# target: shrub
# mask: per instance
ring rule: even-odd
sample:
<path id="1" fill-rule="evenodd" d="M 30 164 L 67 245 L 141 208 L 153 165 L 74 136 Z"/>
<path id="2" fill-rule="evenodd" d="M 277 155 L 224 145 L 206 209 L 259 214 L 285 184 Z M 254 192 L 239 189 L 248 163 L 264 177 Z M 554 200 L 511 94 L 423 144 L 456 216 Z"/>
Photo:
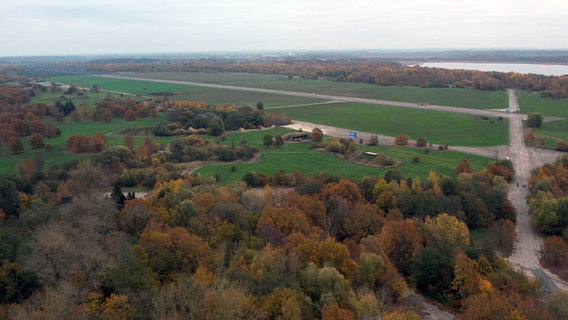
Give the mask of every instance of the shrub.
<path id="1" fill-rule="evenodd" d="M 563 140 L 559 140 L 558 139 L 557 144 L 555 149 L 559 151 L 568 151 L 568 142 Z"/>
<path id="2" fill-rule="evenodd" d="M 414 163 L 418 163 L 420 162 L 420 158 L 418 156 L 414 156 L 412 159 L 413 164 Z"/>
<path id="3" fill-rule="evenodd" d="M 427 143 L 426 139 L 422 137 L 419 137 L 416 142 L 417 147 L 426 147 Z"/>
<path id="4" fill-rule="evenodd" d="M 379 140 L 377 135 L 371 135 L 369 139 L 368 145 L 373 146 L 377 146 L 379 144 Z"/>
<path id="5" fill-rule="evenodd" d="M 408 143 L 409 138 L 408 136 L 401 133 L 396 137 L 395 138 L 395 144 L 398 145 L 407 145 Z"/>
<path id="6" fill-rule="evenodd" d="M 384 166 L 391 166 L 395 164 L 395 160 L 393 158 L 383 155 L 385 154 L 381 152 L 376 158 L 376 161 L 379 165 Z"/>
<path id="7" fill-rule="evenodd" d="M 534 112 L 530 112 L 532 113 L 528 113 L 527 118 L 527 126 L 531 128 L 539 128 L 542 126 L 543 122 L 543 115 L 540 113 Z"/>
<path id="8" fill-rule="evenodd" d="M 35 133 L 31 135 L 30 140 L 30 147 L 33 149 L 39 149 L 44 148 L 45 145 L 44 140 L 42 135 Z"/>
<path id="9" fill-rule="evenodd" d="M 321 141 L 323 138 L 323 131 L 317 127 L 313 129 L 312 132 L 311 140 L 314 141 Z"/>

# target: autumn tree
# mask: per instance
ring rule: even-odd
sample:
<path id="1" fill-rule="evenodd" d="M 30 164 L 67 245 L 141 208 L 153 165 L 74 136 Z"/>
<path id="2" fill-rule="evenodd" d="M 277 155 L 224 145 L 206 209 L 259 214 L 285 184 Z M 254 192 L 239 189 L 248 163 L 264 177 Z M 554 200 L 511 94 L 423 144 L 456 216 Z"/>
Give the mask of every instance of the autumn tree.
<path id="1" fill-rule="evenodd" d="M 416 141 L 416 146 L 419 147 L 426 147 L 427 143 L 426 139 L 423 137 L 419 137 Z"/>
<path id="2" fill-rule="evenodd" d="M 507 252 L 512 252 L 513 248 L 514 242 L 517 236 L 514 223 L 507 219 L 500 219 L 493 224 L 492 228 L 497 236 L 495 242 L 496 247 Z"/>
<path id="3" fill-rule="evenodd" d="M 35 133 L 30 137 L 30 147 L 33 149 L 42 149 L 45 145 L 42 135 Z"/>
<path id="4" fill-rule="evenodd" d="M 263 299 L 261 307 L 266 313 L 267 319 L 284 319 L 297 320 L 315 317 L 309 312 L 311 309 L 311 303 L 307 297 L 300 292 L 292 290 L 288 288 L 281 289 L 277 287 L 270 295 Z"/>
<path id="5" fill-rule="evenodd" d="M 134 139 L 132 134 L 130 133 L 126 133 L 123 138 L 123 142 L 125 146 L 132 150 L 133 150 L 135 145 L 134 144 Z"/>
<path id="6" fill-rule="evenodd" d="M 309 223 L 304 213 L 299 208 L 278 208 L 270 206 L 264 208 L 258 221 L 258 225 L 257 227 L 259 235 L 263 240 L 274 245 L 280 245 L 286 236 L 294 232 L 299 232 L 305 234 L 307 234 L 309 230 Z"/>
<path id="7" fill-rule="evenodd" d="M 410 274 L 414 258 L 419 250 L 422 246 L 422 237 L 420 232 L 414 223 L 408 220 L 403 221 L 387 221 L 379 234 L 379 238 L 382 246 L 386 254 L 401 273 L 406 276 Z"/>
<path id="8" fill-rule="evenodd" d="M 480 293 L 480 285 L 482 280 L 481 277 L 477 271 L 477 266 L 476 262 L 467 257 L 467 256 L 462 250 L 458 250 L 454 258 L 454 278 L 452 282 L 452 289 L 454 292 L 458 301 L 464 300 L 473 295 Z"/>
<path id="9" fill-rule="evenodd" d="M 319 127 L 318 129 L 317 127 L 312 130 L 311 139 L 313 141 L 322 141 L 323 137 L 323 132 Z"/>
<path id="10" fill-rule="evenodd" d="M 83 116 L 82 112 L 78 110 L 75 110 L 71 112 L 70 115 L 74 122 L 77 123 L 81 122 L 83 120 Z"/>
<path id="11" fill-rule="evenodd" d="M 426 217 L 424 224 L 424 227 L 426 232 L 425 236 L 427 245 L 429 245 L 440 248 L 448 247 L 453 248 L 460 247 L 464 247 L 470 244 L 470 238 L 469 231 L 464 222 L 458 220 L 455 216 L 451 216 L 445 213 L 441 214 L 434 218 Z"/>
<path id="12" fill-rule="evenodd" d="M 546 299 L 546 305 L 547 309 L 557 317 L 557 319 L 568 319 L 568 292 L 561 290 L 557 290 Z"/>
<path id="13" fill-rule="evenodd" d="M 562 238 L 558 236 L 552 236 L 544 239 L 543 250 L 544 258 L 547 263 L 553 266 L 564 266 L 568 260 L 568 247 Z"/>
<path id="14" fill-rule="evenodd" d="M 407 145 L 408 143 L 409 138 L 408 136 L 401 133 L 401 134 L 395 137 L 395 144 L 398 145 L 402 146 L 403 145 Z"/>
<path id="15" fill-rule="evenodd" d="M 529 142 L 533 142 L 535 139 L 535 137 L 532 131 L 530 130 L 528 130 L 525 135 L 525 140 Z"/>
<path id="16" fill-rule="evenodd" d="M 456 174 L 459 174 L 463 172 L 467 173 L 471 173 L 472 171 L 469 162 L 465 159 L 463 159 L 456 167 Z"/>
<path id="17" fill-rule="evenodd" d="M 159 279 L 163 281 L 169 279 L 177 272 L 194 272 L 198 266 L 205 265 L 210 257 L 210 248 L 206 242 L 198 236 L 190 233 L 185 228 L 177 227 L 171 228 L 167 226 L 155 223 L 151 223 L 141 232 L 139 243 L 147 253 L 149 266 L 158 274 Z"/>
<path id="18" fill-rule="evenodd" d="M 371 204 L 360 204 L 353 209 L 350 216 L 345 218 L 344 225 L 346 234 L 356 240 L 360 240 L 370 234 L 376 234 L 380 229 L 384 221 L 382 214 L 378 211 L 376 206 Z"/>
<path id="19" fill-rule="evenodd" d="M 24 149 L 24 147 L 22 141 L 17 137 L 10 137 L 8 141 L 8 151 L 12 154 L 19 154 L 23 153 Z"/>
<path id="20" fill-rule="evenodd" d="M 192 277 L 185 275 L 178 277 L 171 282 L 161 287 L 155 296 L 150 302 L 153 306 L 150 314 L 152 318 L 159 319 L 249 319 L 254 320 L 267 318 L 262 310 L 251 303 L 246 291 L 235 282 L 222 275 L 214 276 L 203 276 L 201 272 Z"/>
<path id="21" fill-rule="evenodd" d="M 124 119 L 128 121 L 135 121 L 137 118 L 136 112 L 132 109 L 130 108 L 124 112 Z"/>
<path id="22" fill-rule="evenodd" d="M 359 204 L 364 203 L 364 198 L 358 186 L 352 182 L 346 179 L 342 179 L 337 183 L 331 183 L 327 184 L 321 192 L 321 197 L 324 201 L 324 202 L 335 196 L 345 200 L 350 207 L 354 207 Z"/>
<path id="23" fill-rule="evenodd" d="M 350 320 L 354 319 L 354 315 L 353 314 L 350 310 L 345 308 L 341 308 L 337 303 L 333 303 L 331 304 L 327 304 L 323 306 L 322 311 L 322 320 Z"/>

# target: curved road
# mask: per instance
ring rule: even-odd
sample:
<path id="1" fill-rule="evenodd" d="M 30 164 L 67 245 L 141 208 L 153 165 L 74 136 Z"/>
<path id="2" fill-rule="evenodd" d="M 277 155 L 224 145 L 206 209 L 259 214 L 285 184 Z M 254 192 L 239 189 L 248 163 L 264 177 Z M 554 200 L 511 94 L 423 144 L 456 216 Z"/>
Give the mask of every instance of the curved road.
<path id="1" fill-rule="evenodd" d="M 101 75 L 101 77 L 190 85 L 230 90 L 235 90 L 314 98 L 336 102 L 355 102 L 367 104 L 397 106 L 397 107 L 427 109 L 431 110 L 489 116 L 499 116 L 510 119 L 510 145 L 485 148 L 452 147 L 453 150 L 493 157 L 505 158 L 509 157 L 515 165 L 516 173 L 515 181 L 509 187 L 509 197 L 517 212 L 517 229 L 518 239 L 515 243 L 513 253 L 509 259 L 510 264 L 531 277 L 538 277 L 549 290 L 553 291 L 557 288 L 568 290 L 568 284 L 561 280 L 546 269 L 542 269 L 538 260 L 542 245 L 542 238 L 533 231 L 530 225 L 529 210 L 525 200 L 529 192 L 526 187 L 531 169 L 554 161 L 559 153 L 542 149 L 529 148 L 524 143 L 524 133 L 522 121 L 525 115 L 521 114 L 514 90 L 508 90 L 510 115 L 500 110 L 485 110 L 436 105 L 418 106 L 414 103 L 361 98 L 280 90 L 183 81 L 108 75 Z M 317 126 L 323 130 L 327 135 L 342 137 L 348 137 L 350 130 L 305 122 L 295 121 L 289 128 L 310 130 Z M 394 144 L 394 137 L 379 136 L 379 143 L 384 144 Z M 367 140 L 371 133 L 358 132 L 359 137 Z M 545 122 L 560 119 L 552 117 L 545 117 Z"/>

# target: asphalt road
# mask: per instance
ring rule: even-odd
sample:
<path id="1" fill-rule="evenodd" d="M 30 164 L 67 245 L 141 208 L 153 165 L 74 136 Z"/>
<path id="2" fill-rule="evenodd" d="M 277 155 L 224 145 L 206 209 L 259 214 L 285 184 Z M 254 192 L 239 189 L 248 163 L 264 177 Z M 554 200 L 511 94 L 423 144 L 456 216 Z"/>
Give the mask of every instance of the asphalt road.
<path id="1" fill-rule="evenodd" d="M 535 232 L 532 227 L 530 221 L 529 209 L 526 200 L 529 194 L 528 187 L 528 180 L 532 169 L 547 163 L 553 162 L 561 153 L 527 147 L 524 142 L 524 132 L 522 122 L 520 118 L 516 117 L 510 119 L 510 144 L 508 148 L 508 154 L 515 167 L 516 174 L 515 179 L 509 189 L 509 198 L 516 210 L 517 214 L 517 219 L 516 228 L 518 239 L 515 243 L 513 252 L 508 260 L 511 265 L 519 270 L 523 271 L 528 277 L 537 277 L 550 293 L 559 288 L 568 291 L 568 284 L 560 279 L 549 271 L 541 267 L 539 261 L 543 243 L 542 237 Z M 514 90 L 509 90 L 510 110 L 519 110 L 519 108 Z"/>

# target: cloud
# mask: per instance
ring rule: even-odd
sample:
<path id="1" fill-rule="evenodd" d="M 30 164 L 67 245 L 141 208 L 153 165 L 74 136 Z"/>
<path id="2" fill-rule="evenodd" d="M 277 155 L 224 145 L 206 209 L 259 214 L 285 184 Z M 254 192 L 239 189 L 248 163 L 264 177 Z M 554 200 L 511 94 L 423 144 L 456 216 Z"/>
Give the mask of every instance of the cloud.
<path id="1" fill-rule="evenodd" d="M 32 51 L 36 54 L 90 53 L 232 50 L 277 49 L 336 49 L 449 48 L 532 47 L 562 48 L 568 35 L 568 6 L 557 0 L 480 0 L 476 1 L 424 0 L 373 1 L 369 0 L 286 0 L 216 0 L 212 1 L 182 0 L 93 0 L 89 1 L 53 0 L 18 0 L 0 5 L 0 29 L 13 31 L 3 33 L 0 55 L 19 55 Z"/>

